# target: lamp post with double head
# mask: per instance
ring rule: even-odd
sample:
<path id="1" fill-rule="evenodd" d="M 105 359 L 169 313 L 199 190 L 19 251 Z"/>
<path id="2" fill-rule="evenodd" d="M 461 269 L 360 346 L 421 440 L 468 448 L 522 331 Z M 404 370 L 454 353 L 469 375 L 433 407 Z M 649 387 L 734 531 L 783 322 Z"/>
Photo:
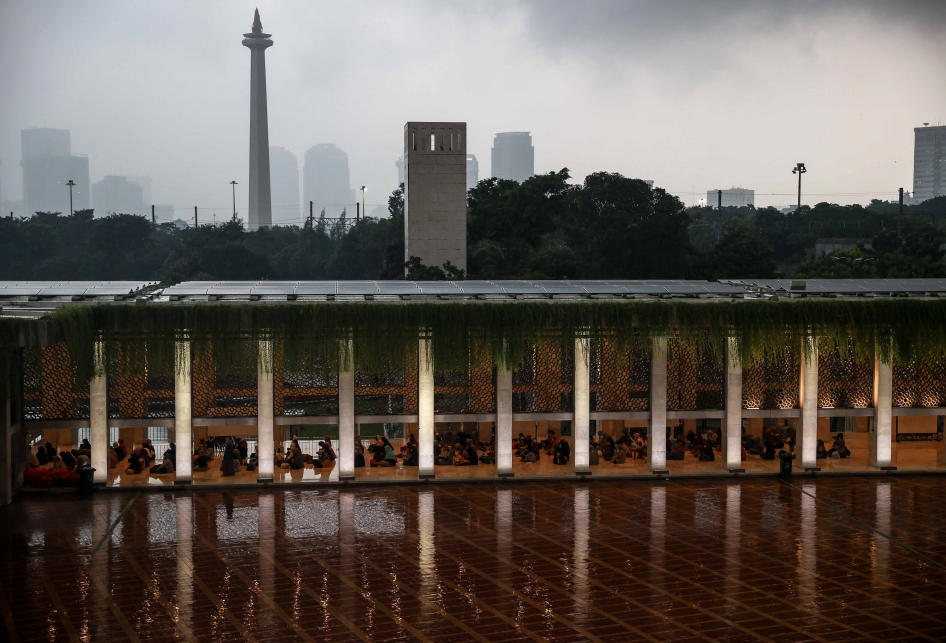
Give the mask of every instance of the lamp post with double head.
<path id="1" fill-rule="evenodd" d="M 798 196 L 797 207 L 796 211 L 800 210 L 801 202 L 801 193 L 802 175 L 807 172 L 806 168 L 805 163 L 798 162 L 793 170 L 793 174 L 798 174 Z"/>
<path id="2" fill-rule="evenodd" d="M 73 213 L 73 188 L 77 184 L 70 178 L 66 184 L 69 188 L 70 198 L 70 215 L 74 214 Z"/>

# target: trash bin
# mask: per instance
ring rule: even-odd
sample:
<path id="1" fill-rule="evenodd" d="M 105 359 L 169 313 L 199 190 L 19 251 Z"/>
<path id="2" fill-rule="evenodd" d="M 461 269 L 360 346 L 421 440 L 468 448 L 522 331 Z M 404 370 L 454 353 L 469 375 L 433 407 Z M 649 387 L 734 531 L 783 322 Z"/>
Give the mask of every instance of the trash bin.
<path id="1" fill-rule="evenodd" d="M 95 469 L 90 467 L 88 467 L 79 469 L 79 484 L 77 493 L 81 495 L 88 495 L 92 493 L 93 489 L 93 484 Z"/>
<path id="2" fill-rule="evenodd" d="M 784 480 L 791 481 L 793 461 L 793 454 L 785 451 L 779 452 L 780 466 L 779 477 Z"/>

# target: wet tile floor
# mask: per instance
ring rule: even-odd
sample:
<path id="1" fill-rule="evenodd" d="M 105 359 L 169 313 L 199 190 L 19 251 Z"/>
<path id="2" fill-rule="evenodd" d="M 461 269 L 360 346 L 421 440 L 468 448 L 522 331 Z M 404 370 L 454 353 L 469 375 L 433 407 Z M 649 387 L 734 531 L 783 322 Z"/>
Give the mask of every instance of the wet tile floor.
<path id="1" fill-rule="evenodd" d="M 527 483 L 338 489 L 223 490 L 99 493 L 91 497 L 23 495 L 0 511 L 0 641 L 515 641 L 758 641 L 943 641 L 946 634 L 946 476 L 808 479 L 789 486 L 774 480 L 685 480 L 666 482 Z"/>

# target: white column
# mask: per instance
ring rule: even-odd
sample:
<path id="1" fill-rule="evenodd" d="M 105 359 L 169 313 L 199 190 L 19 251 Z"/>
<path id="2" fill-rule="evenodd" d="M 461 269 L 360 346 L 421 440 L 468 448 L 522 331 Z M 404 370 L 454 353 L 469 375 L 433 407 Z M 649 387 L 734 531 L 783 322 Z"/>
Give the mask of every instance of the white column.
<path id="1" fill-rule="evenodd" d="M 272 482 L 274 474 L 274 362 L 273 340 L 268 339 L 258 341 L 258 379 L 257 396 L 258 418 L 258 442 L 257 446 L 258 462 L 258 482 Z"/>
<path id="2" fill-rule="evenodd" d="M 96 341 L 94 348 L 94 372 L 90 385 L 90 418 L 91 466 L 95 469 L 93 480 L 95 484 L 106 484 L 108 480 L 108 426 L 107 387 L 105 371 L 105 363 L 104 342 Z"/>
<path id="3" fill-rule="evenodd" d="M 496 378 L 496 445 L 497 473 L 499 477 L 513 477 L 512 463 L 512 371 L 502 366 L 498 366 Z"/>
<path id="4" fill-rule="evenodd" d="M 799 358 L 800 366 L 800 388 L 799 395 L 801 416 L 799 428 L 796 432 L 796 463 L 805 470 L 819 470 L 817 463 L 818 387 L 818 348 L 817 337 L 810 337 L 811 345 L 810 351 L 806 351 L 804 340 L 801 341 Z"/>
<path id="5" fill-rule="evenodd" d="M 666 451 L 667 433 L 667 338 L 655 338 L 652 343 L 650 385 L 650 426 L 649 463 L 653 473 L 667 473 Z"/>
<path id="6" fill-rule="evenodd" d="M 575 339 L 574 392 L 574 416 L 573 429 L 574 443 L 573 448 L 574 470 L 576 475 L 590 475 L 589 455 L 590 441 L 590 383 L 589 372 L 590 342 L 587 337 L 579 337 Z"/>
<path id="7" fill-rule="evenodd" d="M 434 367 L 431 355 L 431 343 L 429 338 L 425 336 L 419 340 L 418 361 L 418 421 L 419 479 L 434 479 L 434 456 L 433 452 L 434 434 Z"/>
<path id="8" fill-rule="evenodd" d="M 340 347 L 340 365 L 338 378 L 339 412 L 339 443 L 338 454 L 339 480 L 355 480 L 354 456 L 355 434 L 355 392 L 353 358 L 353 341 L 349 339 L 343 342 Z"/>
<path id="9" fill-rule="evenodd" d="M 175 484 L 189 484 L 192 480 L 192 457 L 193 453 L 192 420 L 191 375 L 191 344 L 187 341 L 177 341 L 175 348 L 175 402 L 176 470 Z"/>
<path id="10" fill-rule="evenodd" d="M 872 429 L 869 435 L 869 452 L 868 465 L 884 470 L 896 470 L 892 463 L 892 365 L 888 363 L 883 363 L 879 358 L 877 349 L 875 350 L 874 365 L 874 391 L 873 395 L 874 411 L 874 421 Z"/>
<path id="11" fill-rule="evenodd" d="M 722 450 L 721 457 L 723 468 L 731 472 L 740 472 L 744 470 L 742 463 L 741 456 L 742 402 L 743 394 L 742 385 L 742 366 L 739 360 L 735 338 L 729 337 L 727 341 L 725 388 L 725 420 L 722 432 Z"/>

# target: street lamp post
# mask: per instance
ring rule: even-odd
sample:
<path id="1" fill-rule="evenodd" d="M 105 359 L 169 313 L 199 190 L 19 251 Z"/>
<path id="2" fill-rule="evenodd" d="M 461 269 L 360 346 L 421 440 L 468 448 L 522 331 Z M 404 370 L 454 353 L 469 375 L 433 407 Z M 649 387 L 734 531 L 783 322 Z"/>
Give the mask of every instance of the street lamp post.
<path id="1" fill-rule="evenodd" d="M 360 188 L 362 192 L 362 214 L 363 218 L 366 214 L 365 205 L 365 194 L 367 189 L 364 185 Z"/>
<path id="2" fill-rule="evenodd" d="M 70 178 L 66 185 L 69 187 L 70 197 L 70 215 L 74 214 L 73 213 L 73 187 L 77 184 Z"/>
<path id="3" fill-rule="evenodd" d="M 805 163 L 798 162 L 793 170 L 793 174 L 798 174 L 798 197 L 796 213 L 800 209 L 801 205 L 801 192 L 802 174 L 806 173 L 807 171 Z"/>
<path id="4" fill-rule="evenodd" d="M 235 197 L 235 187 L 238 183 L 234 180 L 233 180 L 229 183 L 231 183 L 233 196 L 233 212 L 232 221 L 236 221 Z"/>

